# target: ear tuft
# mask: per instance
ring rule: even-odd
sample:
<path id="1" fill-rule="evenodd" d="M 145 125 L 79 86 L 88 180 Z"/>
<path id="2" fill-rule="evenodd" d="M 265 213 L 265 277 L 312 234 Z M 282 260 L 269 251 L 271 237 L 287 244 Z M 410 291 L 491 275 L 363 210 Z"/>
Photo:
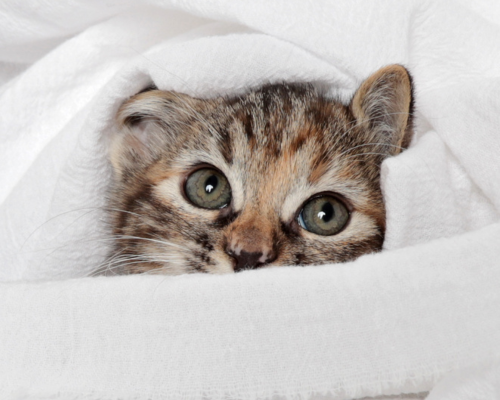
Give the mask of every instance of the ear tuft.
<path id="1" fill-rule="evenodd" d="M 356 119 L 357 124 L 370 131 L 373 141 L 380 144 L 380 149 L 389 156 L 398 154 L 409 145 L 413 134 L 412 116 L 413 112 L 413 97 L 412 80 L 408 71 L 402 65 L 390 65 L 379 70 L 364 81 L 355 94 L 350 105 L 350 109 Z"/>

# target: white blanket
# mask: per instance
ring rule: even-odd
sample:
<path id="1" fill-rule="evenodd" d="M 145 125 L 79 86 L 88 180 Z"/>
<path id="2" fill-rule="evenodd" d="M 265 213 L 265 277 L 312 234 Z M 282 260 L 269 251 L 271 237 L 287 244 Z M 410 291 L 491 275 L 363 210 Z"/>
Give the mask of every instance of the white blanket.
<path id="1" fill-rule="evenodd" d="M 451 371 L 494 383 L 500 357 L 500 12 L 498 1 L 383 1 L 339 0 L 334 2 L 197 0 L 101 1 L 46 2 L 5 0 L 0 6 L 0 279 L 0 375 L 1 399 L 212 399 L 319 398 L 343 399 L 430 391 L 444 376 L 445 380 L 428 399 L 494 398 L 461 396 Z M 381 66 L 401 62 L 412 72 L 416 89 L 417 133 L 411 148 L 383 165 L 383 187 L 388 213 L 385 252 L 342 265 L 253 271 L 229 276 L 83 278 L 102 263 L 109 243 L 102 220 L 111 171 L 106 156 L 107 138 L 114 114 L 121 102 L 153 81 L 160 89 L 171 89 L 202 97 L 240 92 L 266 82 L 312 81 L 329 88 L 329 93 L 346 101 L 364 78 Z"/>

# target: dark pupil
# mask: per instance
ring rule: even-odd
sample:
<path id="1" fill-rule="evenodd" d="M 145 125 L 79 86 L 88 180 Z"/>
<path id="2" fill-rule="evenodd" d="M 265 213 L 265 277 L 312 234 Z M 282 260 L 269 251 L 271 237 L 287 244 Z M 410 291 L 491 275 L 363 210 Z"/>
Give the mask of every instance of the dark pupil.
<path id="1" fill-rule="evenodd" d="M 218 179 L 215 175 L 211 175 L 205 182 L 205 192 L 210 194 L 210 193 L 214 192 L 217 187 L 218 183 Z"/>
<path id="2" fill-rule="evenodd" d="M 318 214 L 318 218 L 322 220 L 324 223 L 328 223 L 334 216 L 334 209 L 331 203 L 329 202 L 325 202 L 322 207 L 320 212 Z"/>

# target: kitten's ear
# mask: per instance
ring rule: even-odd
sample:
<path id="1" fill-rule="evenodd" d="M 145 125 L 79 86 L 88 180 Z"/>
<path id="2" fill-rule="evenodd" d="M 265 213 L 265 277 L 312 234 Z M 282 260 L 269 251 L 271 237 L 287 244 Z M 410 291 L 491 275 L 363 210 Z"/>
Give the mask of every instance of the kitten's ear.
<path id="1" fill-rule="evenodd" d="M 161 153 L 162 148 L 174 139 L 176 128 L 182 119 L 197 100 L 187 95 L 174 92 L 151 90 L 137 94 L 125 102 L 118 111 L 116 129 L 112 136 L 110 150 L 110 158 L 114 169 L 120 175 L 126 170 L 133 170 L 149 164 L 155 160 Z"/>
<path id="2" fill-rule="evenodd" d="M 413 134 L 412 118 L 413 108 L 413 94 L 411 77 L 407 70 L 401 65 L 390 65 L 379 70 L 364 81 L 355 94 L 349 107 L 356 119 L 356 123 L 370 131 L 370 141 L 381 144 L 380 149 L 389 156 L 398 154 L 409 145 Z"/>

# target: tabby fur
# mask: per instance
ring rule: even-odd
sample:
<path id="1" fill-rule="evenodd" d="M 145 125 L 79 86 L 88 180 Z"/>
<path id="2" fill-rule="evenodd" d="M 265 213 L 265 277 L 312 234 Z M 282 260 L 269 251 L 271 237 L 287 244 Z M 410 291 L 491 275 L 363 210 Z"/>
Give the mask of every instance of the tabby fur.
<path id="1" fill-rule="evenodd" d="M 283 83 L 263 86 L 238 96 L 199 99 L 171 91 L 149 90 L 135 95 L 122 105 L 117 116 L 116 130 L 113 134 L 110 155 L 115 174 L 110 200 L 110 219 L 115 243 L 113 252 L 105 266 L 106 271 L 119 274 L 142 273 L 180 274 L 185 273 L 231 273 L 236 270 L 235 253 L 257 254 L 259 262 L 248 263 L 248 268 L 324 264 L 345 262 L 381 249 L 385 230 L 385 211 L 380 184 L 380 167 L 385 158 L 395 155 L 408 146 L 412 136 L 412 85 L 410 75 L 403 66 L 391 65 L 376 72 L 360 86 L 349 105 L 325 97 L 309 84 Z M 344 229 L 334 236 L 319 236 L 299 227 L 297 218 L 303 203 L 319 193 L 331 193 L 343 201 L 349 211 L 349 220 Z M 191 172 L 205 165 L 215 167 L 227 177 L 232 191 L 232 200 L 228 207 L 212 210 L 196 207 L 186 199 L 183 184 Z"/>

